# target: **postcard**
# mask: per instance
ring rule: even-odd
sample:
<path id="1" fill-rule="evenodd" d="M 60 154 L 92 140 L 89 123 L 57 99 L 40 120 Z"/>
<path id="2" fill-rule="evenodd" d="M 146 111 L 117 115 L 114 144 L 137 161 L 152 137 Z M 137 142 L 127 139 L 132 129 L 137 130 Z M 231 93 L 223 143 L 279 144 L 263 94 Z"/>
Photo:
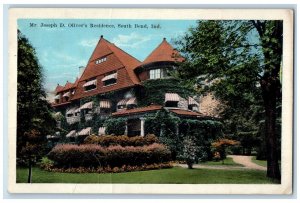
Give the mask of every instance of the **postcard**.
<path id="1" fill-rule="evenodd" d="M 100 8 L 90 9 L 52 8 L 11 8 L 9 12 L 9 96 L 8 100 L 9 172 L 9 193 L 18 193 L 157 194 L 291 194 L 293 175 L 292 165 L 293 149 L 293 11 L 285 9 L 270 10 L 234 9 L 132 9 Z"/>

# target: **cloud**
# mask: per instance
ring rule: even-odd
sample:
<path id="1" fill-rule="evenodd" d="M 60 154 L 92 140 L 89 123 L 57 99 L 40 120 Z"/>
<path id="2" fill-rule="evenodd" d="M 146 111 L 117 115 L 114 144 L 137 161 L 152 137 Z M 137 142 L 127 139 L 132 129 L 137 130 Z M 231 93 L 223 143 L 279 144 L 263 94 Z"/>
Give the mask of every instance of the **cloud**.
<path id="1" fill-rule="evenodd" d="M 113 38 L 112 42 L 116 44 L 117 46 L 124 47 L 135 48 L 139 46 L 139 45 L 144 43 L 150 40 L 151 39 L 150 35 L 146 36 L 143 36 L 134 32 L 133 32 L 128 35 L 125 35 L 119 34 L 117 37 Z"/>
<path id="2" fill-rule="evenodd" d="M 82 39 L 79 43 L 79 45 L 85 47 L 95 47 L 98 41 L 98 39 L 96 38 L 93 39 L 83 40 Z"/>

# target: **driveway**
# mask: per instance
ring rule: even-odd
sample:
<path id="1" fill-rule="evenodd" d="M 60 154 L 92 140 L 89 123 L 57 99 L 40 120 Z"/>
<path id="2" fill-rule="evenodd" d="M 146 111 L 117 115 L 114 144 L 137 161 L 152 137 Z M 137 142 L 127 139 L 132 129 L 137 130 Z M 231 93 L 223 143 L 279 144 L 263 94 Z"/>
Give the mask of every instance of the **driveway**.
<path id="1" fill-rule="evenodd" d="M 193 165 L 193 168 L 200 168 L 211 169 L 230 170 L 236 170 L 247 169 L 258 170 L 262 170 L 266 171 L 267 169 L 267 168 L 256 164 L 251 161 L 251 160 L 253 156 L 249 156 L 233 155 L 229 155 L 226 157 L 229 157 L 233 159 L 233 161 L 239 164 L 244 165 L 242 166 L 221 166 L 223 165 L 217 166 L 212 166 L 197 164 Z M 185 164 L 175 164 L 178 166 L 185 168 L 187 168 L 187 165 Z"/>
<path id="2" fill-rule="evenodd" d="M 242 165 L 247 168 L 249 169 L 262 170 L 267 170 L 267 168 L 256 164 L 251 161 L 251 160 L 253 156 L 249 156 L 235 155 L 229 155 L 226 157 L 231 157 L 233 160 L 235 162 Z"/>

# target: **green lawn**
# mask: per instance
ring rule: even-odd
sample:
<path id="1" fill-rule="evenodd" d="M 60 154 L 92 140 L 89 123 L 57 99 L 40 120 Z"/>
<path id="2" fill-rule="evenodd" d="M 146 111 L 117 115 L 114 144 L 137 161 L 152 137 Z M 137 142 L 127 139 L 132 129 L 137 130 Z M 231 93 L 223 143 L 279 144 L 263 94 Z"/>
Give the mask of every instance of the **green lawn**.
<path id="1" fill-rule="evenodd" d="M 252 162 L 256 163 L 258 165 L 262 166 L 267 167 L 267 161 L 265 160 L 257 160 L 255 156 L 252 157 Z"/>
<path id="2" fill-rule="evenodd" d="M 232 158 L 228 157 L 224 160 L 224 164 L 222 164 L 222 161 L 210 161 L 198 163 L 201 165 L 216 166 L 240 166 L 238 167 L 243 166 L 243 165 L 238 164 L 234 162 Z"/>
<path id="3" fill-rule="evenodd" d="M 267 161 L 265 160 L 256 160 L 256 159 L 255 155 L 253 158 L 252 156 L 252 162 L 253 162 L 261 166 L 267 167 Z M 279 166 L 281 169 L 281 161 L 279 161 Z"/>
<path id="4" fill-rule="evenodd" d="M 190 184 L 230 184 L 266 184 L 275 183 L 266 177 L 266 173 L 264 171 L 246 170 L 224 170 L 202 169 L 189 169 L 177 167 L 169 169 L 154 170 L 146 171 L 134 172 L 120 173 L 108 174 L 86 173 L 78 174 L 80 173 L 64 173 L 48 172 L 35 167 L 33 170 L 32 182 L 35 183 L 154 183 L 177 184 L 175 183 Z M 17 183 L 26 183 L 27 177 L 27 169 L 21 168 L 17 168 Z"/>

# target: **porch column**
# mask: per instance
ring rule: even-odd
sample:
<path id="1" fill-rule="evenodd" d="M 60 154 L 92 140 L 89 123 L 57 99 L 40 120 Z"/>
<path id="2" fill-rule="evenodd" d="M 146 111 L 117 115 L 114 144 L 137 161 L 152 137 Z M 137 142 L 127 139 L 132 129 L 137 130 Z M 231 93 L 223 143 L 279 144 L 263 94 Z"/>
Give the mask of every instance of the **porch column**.
<path id="1" fill-rule="evenodd" d="M 175 126 L 176 130 L 176 134 L 178 137 L 179 133 L 179 124 L 177 122 Z"/>
<path id="2" fill-rule="evenodd" d="M 126 121 L 125 128 L 125 130 L 124 135 L 128 135 L 128 121 Z"/>
<path id="3" fill-rule="evenodd" d="M 140 134 L 143 138 L 145 134 L 144 130 L 145 118 L 141 117 L 143 118 L 140 118 L 141 122 L 141 129 Z"/>

